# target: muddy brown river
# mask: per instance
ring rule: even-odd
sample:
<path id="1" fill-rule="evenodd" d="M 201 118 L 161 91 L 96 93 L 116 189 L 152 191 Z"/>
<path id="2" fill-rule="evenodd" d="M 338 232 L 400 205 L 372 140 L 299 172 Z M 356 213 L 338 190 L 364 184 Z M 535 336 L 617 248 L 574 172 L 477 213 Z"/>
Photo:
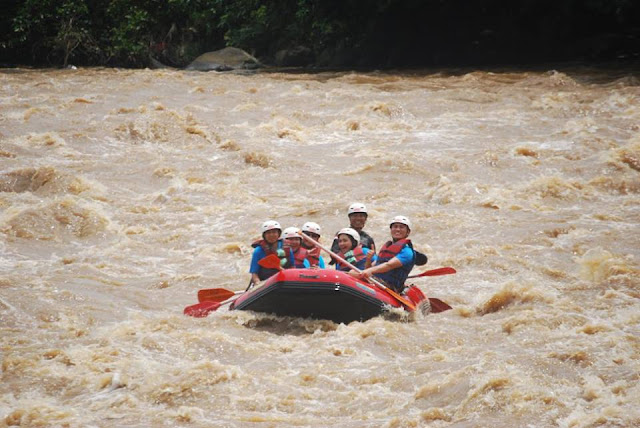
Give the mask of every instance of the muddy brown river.
<path id="1" fill-rule="evenodd" d="M 75 70 L 2 69 L 0 77 L 0 426 L 47 427 L 567 427 L 634 427 L 640 423 L 640 79 L 626 70 L 598 70 L 583 68 L 561 70 L 364 72 L 222 74 L 164 70 L 81 69 Z M 429 263 L 413 272 L 451 265 L 458 274 L 413 280 L 425 293 L 451 304 L 453 311 L 407 318 L 397 314 L 346 324 L 221 309 L 202 319 L 183 316 L 183 307 L 195 303 L 197 290 L 217 287 L 245 290 L 252 247 L 263 221 L 276 218 L 285 228 L 313 221 L 323 226 L 322 242 L 329 243 L 337 230 L 348 225 L 347 206 L 354 201 L 365 203 L 370 211 L 365 229 L 380 244 L 389 238 L 388 220 L 399 213 L 411 219 L 414 246 L 429 256 Z"/>

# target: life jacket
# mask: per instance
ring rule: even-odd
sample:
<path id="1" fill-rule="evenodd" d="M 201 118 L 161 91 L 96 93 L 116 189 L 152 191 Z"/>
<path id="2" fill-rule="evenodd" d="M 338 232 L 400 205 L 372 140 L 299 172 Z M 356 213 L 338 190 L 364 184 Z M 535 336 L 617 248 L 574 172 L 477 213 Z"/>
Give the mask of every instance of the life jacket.
<path id="1" fill-rule="evenodd" d="M 338 253 L 339 256 L 350 263 L 357 268 L 361 270 L 365 268 L 366 259 L 367 255 L 365 254 L 361 245 L 357 245 L 354 249 L 350 250 L 353 254 L 355 261 L 346 260 L 348 259 L 343 252 Z M 338 270 L 345 271 L 350 271 L 351 268 L 343 264 L 338 261 L 339 265 Z"/>
<path id="2" fill-rule="evenodd" d="M 265 257 L 274 254 L 278 256 L 282 261 L 283 258 L 286 259 L 286 252 L 284 256 L 278 255 L 277 249 L 282 249 L 283 242 L 280 238 L 277 242 L 276 249 L 275 251 L 263 238 L 252 243 L 251 246 L 254 248 L 261 247 L 265 253 Z M 260 280 L 264 280 L 278 273 L 279 271 L 278 269 L 264 268 L 266 267 L 259 266 L 258 276 Z"/>
<path id="3" fill-rule="evenodd" d="M 288 262 L 286 268 L 305 268 L 304 264 L 304 260 L 307 259 L 308 254 L 308 250 L 300 246 L 295 253 L 290 247 L 286 246 L 284 247 Z M 292 260 L 291 255 L 294 255 Z"/>
<path id="4" fill-rule="evenodd" d="M 375 244 L 373 238 L 367 233 L 363 230 L 361 230 L 358 232 L 360 236 L 360 245 L 362 245 L 362 247 L 370 249 L 374 249 Z"/>
<path id="5" fill-rule="evenodd" d="M 311 267 L 318 266 L 319 266 L 320 254 L 320 248 L 316 247 L 314 247 L 310 249 L 306 249 L 307 253 L 307 259 L 310 264 Z"/>
<path id="6" fill-rule="evenodd" d="M 358 231 L 360 238 L 360 244 L 363 248 L 367 248 L 374 251 L 375 244 L 373 238 L 369 235 L 363 230 Z M 331 250 L 336 253 L 339 253 L 338 237 L 337 232 L 332 243 Z M 333 265 L 337 261 L 332 258 L 329 264 Z"/>
<path id="7" fill-rule="evenodd" d="M 378 265 L 387 262 L 400 253 L 403 248 L 407 245 L 412 249 L 413 255 L 413 259 L 408 265 L 404 265 L 384 273 L 375 274 L 375 276 L 383 280 L 387 284 L 394 288 L 398 292 L 402 292 L 404 288 L 404 284 L 410 272 L 414 268 L 416 255 L 411 242 L 408 238 L 394 242 L 390 241 L 386 242 L 379 252 L 377 263 Z"/>

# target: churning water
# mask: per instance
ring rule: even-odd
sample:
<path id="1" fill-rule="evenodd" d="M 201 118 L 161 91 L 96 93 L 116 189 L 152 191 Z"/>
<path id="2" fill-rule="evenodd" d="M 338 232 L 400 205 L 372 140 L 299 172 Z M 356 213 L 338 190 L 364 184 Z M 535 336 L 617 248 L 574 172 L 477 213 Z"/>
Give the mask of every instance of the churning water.
<path id="1" fill-rule="evenodd" d="M 638 426 L 640 422 L 640 85 L 634 73 L 586 70 L 425 73 L 219 74 L 161 70 L 82 69 L 78 70 L 2 70 L 0 78 L 0 426 L 138 427 L 161 426 L 208 427 L 547 427 Z M 344 325 L 222 309 L 200 320 L 182 315 L 184 306 L 195 303 L 198 289 L 220 287 L 241 291 L 247 286 L 251 244 L 265 219 L 277 219 L 286 227 L 314 220 L 323 227 L 323 243 L 347 223 L 346 208 L 353 201 L 365 202 L 371 212 L 365 228 L 381 245 L 388 237 L 388 220 L 396 214 L 409 215 L 414 225 L 411 236 L 416 247 L 430 257 L 426 269 L 452 265 L 458 274 L 415 280 L 425 293 L 453 305 L 454 310 L 413 319 L 381 318 Z"/>

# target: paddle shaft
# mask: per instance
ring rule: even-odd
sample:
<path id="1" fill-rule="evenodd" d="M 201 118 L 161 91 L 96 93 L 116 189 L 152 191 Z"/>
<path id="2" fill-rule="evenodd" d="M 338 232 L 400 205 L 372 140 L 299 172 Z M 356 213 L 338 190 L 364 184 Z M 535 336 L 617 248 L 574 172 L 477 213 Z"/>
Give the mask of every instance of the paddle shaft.
<path id="1" fill-rule="evenodd" d="M 431 269 L 433 270 L 428 270 L 419 274 L 413 275 L 408 276 L 408 278 L 417 278 L 427 276 L 436 276 L 450 274 L 455 274 L 456 272 L 457 271 L 453 268 L 449 267 L 441 267 L 443 268 Z"/>
<path id="2" fill-rule="evenodd" d="M 205 289 L 198 292 L 199 303 L 185 308 L 184 313 L 187 315 L 197 317 L 206 317 L 209 313 L 217 310 L 222 306 L 233 302 L 247 291 L 236 291 L 235 292 L 221 288 L 216 289 Z M 250 281 L 248 289 L 253 284 Z M 225 293 L 227 297 L 222 297 Z"/>
<path id="3" fill-rule="evenodd" d="M 323 250 L 333 257 L 341 263 L 353 270 L 359 273 L 362 273 L 362 271 L 350 263 L 345 260 L 341 257 L 307 235 L 303 233 L 299 232 L 299 234 L 303 239 L 312 244 Z M 376 285 L 381 288 L 387 292 L 412 311 L 416 309 L 415 305 L 406 299 L 405 299 L 393 290 L 386 286 L 381 282 L 373 278 L 368 278 L 368 281 Z"/>

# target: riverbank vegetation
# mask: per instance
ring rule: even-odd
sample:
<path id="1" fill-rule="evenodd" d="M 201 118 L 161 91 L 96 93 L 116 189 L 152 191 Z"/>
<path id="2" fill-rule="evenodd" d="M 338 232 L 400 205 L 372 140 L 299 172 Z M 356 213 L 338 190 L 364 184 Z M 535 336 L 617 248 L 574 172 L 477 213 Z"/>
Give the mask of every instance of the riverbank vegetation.
<path id="1" fill-rule="evenodd" d="M 182 67 L 202 53 L 230 46 L 242 48 L 267 64 L 333 67 L 393 67 L 512 63 L 510 64 L 573 60 L 584 61 L 637 60 L 640 55 L 640 2 L 632 0 L 532 0 L 516 2 L 493 0 L 470 2 L 459 0 L 346 0 L 342 2 L 310 0 L 9 0 L 0 19 L 0 27 L 8 29 L 0 39 L 1 61 L 4 65 L 23 64 L 39 66 L 96 65 L 135 67 L 149 66 L 153 59 L 172 66 Z"/>

